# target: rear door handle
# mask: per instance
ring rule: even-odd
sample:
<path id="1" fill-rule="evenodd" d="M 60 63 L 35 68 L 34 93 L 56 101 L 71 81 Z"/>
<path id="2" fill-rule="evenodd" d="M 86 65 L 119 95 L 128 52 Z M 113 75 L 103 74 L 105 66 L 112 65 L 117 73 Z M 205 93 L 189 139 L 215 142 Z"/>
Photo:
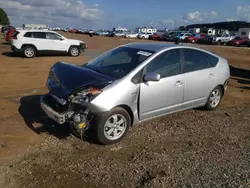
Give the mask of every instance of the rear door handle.
<path id="1" fill-rule="evenodd" d="M 209 76 L 209 78 L 214 78 L 216 76 L 214 74 L 210 73 Z"/>
<path id="2" fill-rule="evenodd" d="M 183 83 L 184 82 L 178 81 L 175 83 L 175 86 L 181 86 Z"/>

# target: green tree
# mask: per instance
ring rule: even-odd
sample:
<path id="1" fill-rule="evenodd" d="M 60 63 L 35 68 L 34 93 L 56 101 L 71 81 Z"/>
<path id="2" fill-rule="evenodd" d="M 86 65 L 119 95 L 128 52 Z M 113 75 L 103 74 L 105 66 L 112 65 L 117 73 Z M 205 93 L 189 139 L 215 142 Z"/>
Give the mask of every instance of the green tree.
<path id="1" fill-rule="evenodd" d="M 186 29 L 186 27 L 184 26 L 180 26 L 179 29 L 181 31 L 185 31 Z"/>
<path id="2" fill-rule="evenodd" d="M 1 8 L 0 9 L 0 25 L 9 25 L 10 23 L 9 19 L 5 11 Z"/>

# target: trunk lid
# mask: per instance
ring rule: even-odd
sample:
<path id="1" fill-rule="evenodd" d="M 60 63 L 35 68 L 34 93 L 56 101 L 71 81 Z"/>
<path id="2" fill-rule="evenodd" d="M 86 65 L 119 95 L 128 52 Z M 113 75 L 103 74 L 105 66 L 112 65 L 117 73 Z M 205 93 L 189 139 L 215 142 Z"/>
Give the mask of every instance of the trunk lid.
<path id="1" fill-rule="evenodd" d="M 58 62 L 51 68 L 47 82 L 47 86 L 52 93 L 58 97 L 61 98 L 67 95 L 82 89 L 93 86 L 93 87 L 97 87 L 103 85 L 108 84 L 114 81 L 114 78 L 112 78 L 94 71 L 86 68 L 71 64 L 69 64 L 61 62 Z"/>

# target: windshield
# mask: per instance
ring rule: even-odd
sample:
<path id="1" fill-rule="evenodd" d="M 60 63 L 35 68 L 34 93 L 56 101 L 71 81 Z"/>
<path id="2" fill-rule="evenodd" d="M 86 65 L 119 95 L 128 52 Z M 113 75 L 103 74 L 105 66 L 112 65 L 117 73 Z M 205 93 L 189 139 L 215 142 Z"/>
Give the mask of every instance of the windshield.
<path id="1" fill-rule="evenodd" d="M 154 52 L 152 51 L 143 50 L 135 48 L 125 47 L 120 47 L 116 49 L 115 49 L 104 54 L 92 60 L 83 66 L 86 68 L 90 69 L 105 75 L 115 78 L 121 78 L 128 74 L 130 72 L 145 60 L 151 56 Z"/>
<path id="2" fill-rule="evenodd" d="M 179 34 L 179 36 L 183 36 L 185 34 Z"/>

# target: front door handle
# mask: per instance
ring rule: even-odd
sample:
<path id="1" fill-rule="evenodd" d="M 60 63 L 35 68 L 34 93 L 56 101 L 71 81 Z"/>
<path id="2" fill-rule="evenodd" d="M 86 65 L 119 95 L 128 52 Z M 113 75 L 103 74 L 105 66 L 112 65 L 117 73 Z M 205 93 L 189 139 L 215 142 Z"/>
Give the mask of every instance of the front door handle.
<path id="1" fill-rule="evenodd" d="M 184 82 L 178 81 L 175 83 L 175 86 L 181 86 L 183 83 Z"/>
<path id="2" fill-rule="evenodd" d="M 216 76 L 214 74 L 210 73 L 209 76 L 209 78 L 214 78 Z"/>

